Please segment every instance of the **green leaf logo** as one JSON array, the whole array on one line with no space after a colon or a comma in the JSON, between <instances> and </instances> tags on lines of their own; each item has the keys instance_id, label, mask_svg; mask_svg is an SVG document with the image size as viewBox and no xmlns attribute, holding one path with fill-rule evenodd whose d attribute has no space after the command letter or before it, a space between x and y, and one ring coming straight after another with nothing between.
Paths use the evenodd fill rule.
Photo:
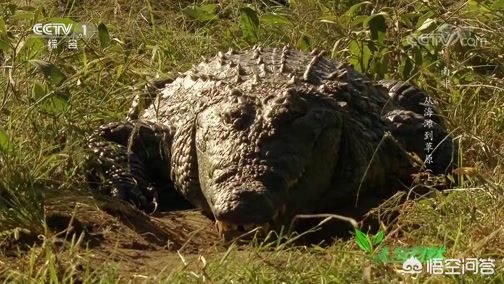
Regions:
<instances>
[{"instance_id":1,"label":"green leaf logo","mask_svg":"<svg viewBox=\"0 0 504 284\"><path fill-rule=\"evenodd\" d=\"M368 235L364 233L357 229L355 230L356 236L356 241L360 248L366 252L370 253L372 248L372 244Z\"/></svg>"},{"instance_id":2,"label":"green leaf logo","mask_svg":"<svg viewBox=\"0 0 504 284\"><path fill-rule=\"evenodd\" d=\"M384 236L384 231L380 230L374 237L373 240L373 244L376 246L380 244L383 240Z\"/></svg>"},{"instance_id":3,"label":"green leaf logo","mask_svg":"<svg viewBox=\"0 0 504 284\"><path fill-rule=\"evenodd\" d=\"M369 236L370 235L365 234L361 231L357 229L355 229L356 239L356 241L359 247L364 251L368 253L371 253L373 249L373 246L377 246L383 241L384 235L384 231L380 230L373 238L372 242Z\"/></svg>"}]
</instances>

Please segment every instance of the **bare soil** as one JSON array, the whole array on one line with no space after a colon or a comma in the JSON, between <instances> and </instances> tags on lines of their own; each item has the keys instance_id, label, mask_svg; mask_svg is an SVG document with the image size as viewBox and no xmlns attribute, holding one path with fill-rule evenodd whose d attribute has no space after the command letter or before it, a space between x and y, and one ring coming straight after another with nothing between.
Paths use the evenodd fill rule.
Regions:
<instances>
[{"instance_id":1,"label":"bare soil","mask_svg":"<svg viewBox=\"0 0 504 284\"><path fill-rule=\"evenodd\" d=\"M163 271L168 273L174 269L183 267L185 262L193 263L188 268L198 263L197 258L202 255L218 258L224 254L230 242L225 242L218 237L213 220L205 216L198 210L192 209L158 213L154 216L150 216L121 201L105 196L98 199L88 196L68 196L47 199L45 205L46 223L50 231L48 235L50 240L44 243L44 238L35 235L21 234L18 240L0 241L0 264L23 271L23 267L29 267L30 249L34 244L38 253L37 265L44 265L45 258L43 247L50 245L59 257L62 273L72 265L77 277L85 271L86 264L91 270L100 270L105 262L117 264L118 275L132 279L139 275L160 275ZM315 243L329 245L335 237L347 237L352 228L348 223L341 221L333 221L328 223L318 231L300 239L293 245L307 245ZM318 219L300 221L296 227L298 231L308 230L322 220ZM352 217L361 216L371 208L365 206L359 210L353 209L342 214ZM250 245L244 244L239 250L246 254ZM373 206L377 204L372 202L366 205ZM76 246L72 245L72 237L76 243ZM81 241L76 241L81 236Z\"/></svg>"},{"instance_id":2,"label":"bare soil","mask_svg":"<svg viewBox=\"0 0 504 284\"><path fill-rule=\"evenodd\" d=\"M214 229L213 221L204 216L197 210L188 210L162 213L155 217L147 215L122 202L114 200L108 200L106 206L102 206L90 197L84 197L77 201L61 200L49 200L45 206L47 227L52 231L48 234L52 237L50 242L54 250L64 252L71 250L71 239L74 234L76 238L83 237L77 249L82 254L88 248L90 268L97 269L104 263L111 260L116 263L121 263L118 267L120 275L128 275L139 274L156 275L160 273L162 269L172 269L183 264L177 252L186 256L196 256L211 247L215 248L219 247L219 239ZM42 245L43 241L42 237L26 234L21 234L18 240L3 241L0 245L0 263L9 265L19 269L27 265L29 248L35 245ZM60 254L65 257L71 257L71 253Z\"/></svg>"}]
</instances>

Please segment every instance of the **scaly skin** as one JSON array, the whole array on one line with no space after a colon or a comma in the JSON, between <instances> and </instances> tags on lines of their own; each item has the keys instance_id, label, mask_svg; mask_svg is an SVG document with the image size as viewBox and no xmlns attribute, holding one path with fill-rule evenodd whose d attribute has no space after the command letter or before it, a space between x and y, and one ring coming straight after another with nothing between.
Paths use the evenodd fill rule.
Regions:
<instances>
[{"instance_id":1,"label":"scaly skin","mask_svg":"<svg viewBox=\"0 0 504 284\"><path fill-rule=\"evenodd\" d=\"M419 171L403 148L424 158L424 118L420 104L426 96L414 95L423 92L412 85L408 88L393 88L398 82L374 82L356 71L351 65L331 60L319 52L305 53L288 49L269 49L256 47L242 52L230 51L203 62L180 77L157 86L162 89L160 95L146 103L147 110L139 117L139 103L135 101L127 123L108 124L96 133L88 146L96 152L104 151L113 156L115 152L110 152L99 145L100 141L123 145L122 152L129 145L133 150L126 154L136 162L129 175L142 177L139 184L130 187L132 194L115 194L119 197L133 201L146 208L153 199L152 190L145 189L146 185L172 188L196 207L215 217L220 232L225 233L249 230L257 226L267 229L289 221L296 214L333 211L339 207L369 196L388 197L411 182L411 175ZM453 144L443 127L434 122L435 142L443 141L434 155L434 163L426 166L436 174L443 174L451 170ZM135 126L143 130L143 137L131 136Z\"/></svg>"}]
</instances>

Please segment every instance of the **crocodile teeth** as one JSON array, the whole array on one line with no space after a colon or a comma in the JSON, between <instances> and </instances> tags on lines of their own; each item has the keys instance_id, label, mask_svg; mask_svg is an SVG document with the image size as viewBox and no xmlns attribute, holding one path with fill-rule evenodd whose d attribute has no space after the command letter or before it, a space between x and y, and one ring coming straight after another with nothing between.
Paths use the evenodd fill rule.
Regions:
<instances>
[{"instance_id":1,"label":"crocodile teeth","mask_svg":"<svg viewBox=\"0 0 504 284\"><path fill-rule=\"evenodd\" d=\"M236 224L232 224L221 221L216 221L216 226L218 230L219 234L223 235L222 234L227 231L236 231L238 227Z\"/></svg>"},{"instance_id":2,"label":"crocodile teeth","mask_svg":"<svg viewBox=\"0 0 504 284\"><path fill-rule=\"evenodd\" d=\"M217 230L220 236L221 232L221 228L222 229L219 221L216 221L215 223L215 227Z\"/></svg>"},{"instance_id":3,"label":"crocodile teeth","mask_svg":"<svg viewBox=\"0 0 504 284\"><path fill-rule=\"evenodd\" d=\"M227 226L226 227L226 223L220 221L216 221L215 225L218 231L219 235L222 235L225 230Z\"/></svg>"},{"instance_id":4,"label":"crocodile teeth","mask_svg":"<svg viewBox=\"0 0 504 284\"><path fill-rule=\"evenodd\" d=\"M222 221L216 221L215 224L216 228L218 231L219 235L224 235L224 233L228 232L241 231L242 227L245 232L249 232L252 231L257 228L261 232L265 234L265 235L269 232L271 225L269 222L267 222L263 224L253 224L253 223L237 225L238 224L232 224ZM274 216L273 220L277 218L281 210L276 210L274 214Z\"/></svg>"}]
</instances>

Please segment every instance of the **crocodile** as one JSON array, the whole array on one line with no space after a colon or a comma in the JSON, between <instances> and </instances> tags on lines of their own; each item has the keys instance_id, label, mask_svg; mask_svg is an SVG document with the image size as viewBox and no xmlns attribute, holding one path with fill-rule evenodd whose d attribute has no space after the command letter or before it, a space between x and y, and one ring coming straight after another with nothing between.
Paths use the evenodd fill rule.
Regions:
<instances>
[{"instance_id":1,"label":"crocodile","mask_svg":"<svg viewBox=\"0 0 504 284\"><path fill-rule=\"evenodd\" d=\"M263 231L276 230L299 214L329 212L370 197L387 198L412 183L413 175L424 169L435 175L446 175L456 167L456 144L444 128L441 117L435 110L429 115L425 114L431 100L423 90L411 83L391 80L374 81L357 71L351 64L329 58L325 51L316 49L311 52L298 51L287 46L276 48L256 46L245 50L221 52L211 58L203 58L201 63L172 80L162 81L147 89L155 96L136 96L126 121L103 124L88 140L88 146L94 152L93 181L101 184L100 193L130 201L146 212L156 210L157 206L179 195L214 220L220 235L247 232L257 228ZM431 131L434 149L426 150L425 133ZM160 193L173 193L162 197ZM432 155L429 162L426 154Z\"/></svg>"}]
</instances>

